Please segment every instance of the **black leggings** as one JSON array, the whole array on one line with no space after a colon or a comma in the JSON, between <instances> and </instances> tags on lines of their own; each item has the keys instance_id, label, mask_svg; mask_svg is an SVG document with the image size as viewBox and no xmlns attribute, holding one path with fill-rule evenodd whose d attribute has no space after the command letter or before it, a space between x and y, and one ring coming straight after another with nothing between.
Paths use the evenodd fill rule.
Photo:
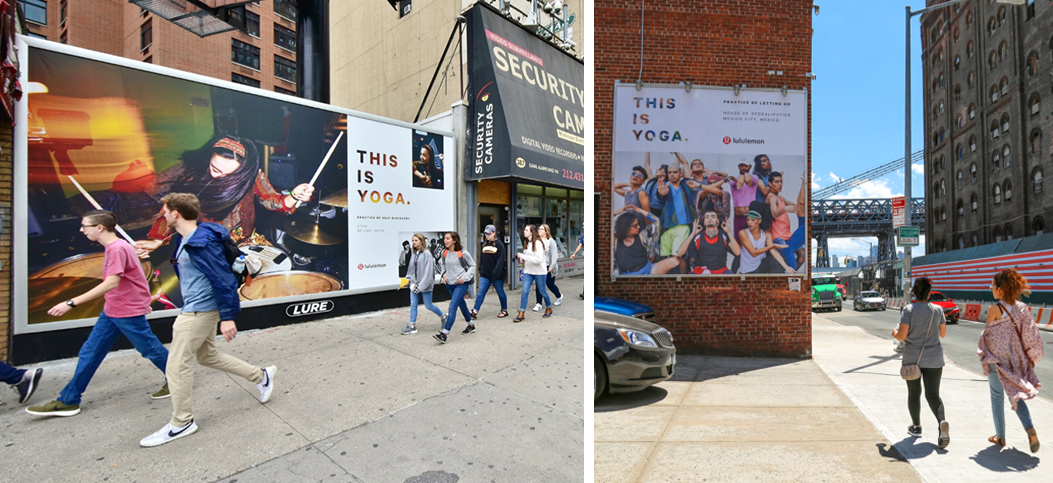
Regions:
<instances>
[{"instance_id":1,"label":"black leggings","mask_svg":"<svg viewBox=\"0 0 1053 483\"><path fill-rule=\"evenodd\" d=\"M942 374L942 367L938 368L920 368L922 378L913 380L906 381L908 389L908 407L912 421L913 426L920 426L921 393L923 384L926 399L933 413L937 417L937 422L941 422L945 420L944 407L939 391Z\"/></svg>"},{"instance_id":2,"label":"black leggings","mask_svg":"<svg viewBox=\"0 0 1053 483\"><path fill-rule=\"evenodd\" d=\"M555 278L552 273L548 271L546 279L546 285L549 292L553 294L556 298L563 297L559 289L555 283ZM541 293L540 286L535 283L535 288L536 298L537 304L543 304L543 299Z\"/></svg>"}]
</instances>

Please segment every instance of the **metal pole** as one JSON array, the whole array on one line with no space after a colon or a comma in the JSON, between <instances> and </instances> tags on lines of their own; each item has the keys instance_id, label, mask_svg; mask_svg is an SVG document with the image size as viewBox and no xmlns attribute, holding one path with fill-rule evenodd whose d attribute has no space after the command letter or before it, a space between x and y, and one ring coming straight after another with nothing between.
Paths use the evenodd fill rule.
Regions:
<instances>
[{"instance_id":1,"label":"metal pole","mask_svg":"<svg viewBox=\"0 0 1053 483\"><path fill-rule=\"evenodd\" d=\"M911 7L907 4L905 20L905 136L905 155L904 159L905 165L904 181L906 204L906 226L912 226L913 222L912 217L912 200L911 181L912 175L911 156L911 146L912 142L911 135L911 20L912 16ZM906 246L904 250L903 280L904 284L904 293L908 293L910 288L911 246Z\"/></svg>"}]
</instances>

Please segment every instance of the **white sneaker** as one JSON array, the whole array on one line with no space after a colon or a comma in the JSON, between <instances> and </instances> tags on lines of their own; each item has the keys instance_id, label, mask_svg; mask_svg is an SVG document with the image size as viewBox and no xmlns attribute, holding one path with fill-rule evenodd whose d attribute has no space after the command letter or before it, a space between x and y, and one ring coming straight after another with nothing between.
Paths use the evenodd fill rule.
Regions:
<instances>
[{"instance_id":1,"label":"white sneaker","mask_svg":"<svg viewBox=\"0 0 1053 483\"><path fill-rule=\"evenodd\" d=\"M170 423L166 425L158 431L145 438L140 441L141 447L153 447L161 445L176 439L191 435L197 431L198 427L192 419L191 422L182 428L174 428Z\"/></svg>"},{"instance_id":2,"label":"white sneaker","mask_svg":"<svg viewBox=\"0 0 1053 483\"><path fill-rule=\"evenodd\" d=\"M557 306L561 305L563 298L563 296L560 296L556 298L554 302L554 305Z\"/></svg>"},{"instance_id":3,"label":"white sneaker","mask_svg":"<svg viewBox=\"0 0 1053 483\"><path fill-rule=\"evenodd\" d=\"M539 303L532 308L532 311L537 312L538 312L542 309L542 305Z\"/></svg>"},{"instance_id":4,"label":"white sneaker","mask_svg":"<svg viewBox=\"0 0 1053 483\"><path fill-rule=\"evenodd\" d=\"M257 386L260 392L259 400L262 404L268 402L271 397L273 390L273 379L277 371L276 366L270 366L262 369L264 374L263 379Z\"/></svg>"}]
</instances>

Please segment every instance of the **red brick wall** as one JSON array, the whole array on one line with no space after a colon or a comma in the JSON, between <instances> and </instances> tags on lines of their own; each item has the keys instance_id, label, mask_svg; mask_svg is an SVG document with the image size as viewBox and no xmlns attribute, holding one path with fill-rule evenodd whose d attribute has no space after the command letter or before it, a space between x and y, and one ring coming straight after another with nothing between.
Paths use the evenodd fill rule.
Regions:
<instances>
[{"instance_id":1,"label":"red brick wall","mask_svg":"<svg viewBox=\"0 0 1053 483\"><path fill-rule=\"evenodd\" d=\"M811 71L812 0L758 0L747 2L720 0L647 0L644 22L644 66L641 80L647 83L678 83L683 81L698 85L731 86L744 83L750 88L810 89L810 79L804 74ZM610 235L597 239L598 295L617 297L644 303L656 309L660 323L673 333L679 352L751 356L811 357L811 318L808 276L803 277L801 292L789 292L786 278L683 278L626 279L611 281ZM595 5L595 82L594 86L595 172L595 191L600 194L598 228L602 235L611 233L612 136L613 88L615 81L636 82L640 67L641 2L600 2ZM783 70L784 76L766 76L768 70ZM810 172L810 131L809 127L809 168Z\"/></svg>"}]
</instances>

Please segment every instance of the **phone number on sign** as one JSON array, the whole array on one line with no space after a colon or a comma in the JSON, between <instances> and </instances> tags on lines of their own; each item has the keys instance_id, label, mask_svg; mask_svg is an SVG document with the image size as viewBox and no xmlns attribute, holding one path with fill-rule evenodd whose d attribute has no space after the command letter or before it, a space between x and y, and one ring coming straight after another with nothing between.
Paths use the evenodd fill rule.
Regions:
<instances>
[{"instance_id":1,"label":"phone number on sign","mask_svg":"<svg viewBox=\"0 0 1053 483\"><path fill-rule=\"evenodd\" d=\"M570 170L566 169L562 169L564 178L577 181L584 181L584 176L583 172L577 172Z\"/></svg>"}]
</instances>

